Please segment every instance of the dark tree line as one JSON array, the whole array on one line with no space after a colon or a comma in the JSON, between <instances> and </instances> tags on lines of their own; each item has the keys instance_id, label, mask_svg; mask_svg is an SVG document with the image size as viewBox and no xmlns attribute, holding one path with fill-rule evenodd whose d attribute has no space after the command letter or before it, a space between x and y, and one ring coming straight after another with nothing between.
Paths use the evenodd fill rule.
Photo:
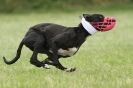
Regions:
<instances>
[{"instance_id":1,"label":"dark tree line","mask_svg":"<svg viewBox=\"0 0 133 88\"><path fill-rule=\"evenodd\" d=\"M89 5L96 5L94 4L101 5L106 4L121 3L128 3L133 2L133 0L0 0L0 12L12 12L16 10L31 10L35 9L34 10L42 8L45 9L60 9L70 7L77 7L75 6L79 7L81 6L81 7Z\"/></svg>"}]
</instances>

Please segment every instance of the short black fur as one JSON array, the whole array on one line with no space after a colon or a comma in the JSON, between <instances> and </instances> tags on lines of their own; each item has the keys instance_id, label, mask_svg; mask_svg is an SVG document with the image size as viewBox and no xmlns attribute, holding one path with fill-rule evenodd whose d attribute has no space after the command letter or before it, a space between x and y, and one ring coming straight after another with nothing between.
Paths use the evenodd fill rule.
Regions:
<instances>
[{"instance_id":1,"label":"short black fur","mask_svg":"<svg viewBox=\"0 0 133 88\"><path fill-rule=\"evenodd\" d=\"M42 67L46 65L52 65L59 69L70 72L75 71L75 68L71 68L69 69L65 67L59 62L59 58L64 57L69 57L69 55L59 55L58 52L59 49L67 50L74 47L78 49L74 54L78 51L80 47L85 41L87 37L91 35L85 30L81 23L77 26L79 27L67 27L51 23L44 23L36 25L32 27L31 27L22 40L18 48L16 56L13 60L9 61L8 62L4 56L3 58L5 63L9 65L14 63L19 59L21 54L21 50L23 46L24 45L28 47L29 49L33 51L33 53L30 59L30 63L38 67ZM93 15L87 14L83 14L84 18L89 22L98 21L103 21L104 17L103 15L99 14L91 14ZM38 53L45 54L49 57L47 58L43 61L42 62L37 59L37 57Z\"/></svg>"}]
</instances>

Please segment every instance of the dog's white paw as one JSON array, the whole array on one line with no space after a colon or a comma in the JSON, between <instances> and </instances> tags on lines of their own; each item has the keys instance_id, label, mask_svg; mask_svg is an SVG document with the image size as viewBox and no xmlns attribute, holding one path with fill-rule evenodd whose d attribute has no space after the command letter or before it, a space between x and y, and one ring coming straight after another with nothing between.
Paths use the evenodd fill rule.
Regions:
<instances>
[{"instance_id":1,"label":"dog's white paw","mask_svg":"<svg viewBox=\"0 0 133 88\"><path fill-rule=\"evenodd\" d=\"M68 68L64 70L67 72L72 72L76 70L76 68Z\"/></svg>"},{"instance_id":2,"label":"dog's white paw","mask_svg":"<svg viewBox=\"0 0 133 88\"><path fill-rule=\"evenodd\" d=\"M43 68L50 69L50 68L48 64L44 64Z\"/></svg>"}]
</instances>

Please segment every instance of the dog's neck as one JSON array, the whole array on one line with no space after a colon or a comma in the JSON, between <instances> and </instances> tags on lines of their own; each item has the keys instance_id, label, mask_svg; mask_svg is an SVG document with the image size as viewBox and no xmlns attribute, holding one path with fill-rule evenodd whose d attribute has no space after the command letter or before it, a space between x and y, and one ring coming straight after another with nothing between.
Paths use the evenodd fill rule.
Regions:
<instances>
[{"instance_id":1,"label":"dog's neck","mask_svg":"<svg viewBox=\"0 0 133 88\"><path fill-rule=\"evenodd\" d=\"M88 33L92 35L96 33L97 32L99 31L94 27L93 27L91 23L87 21L85 21L87 20L83 17L82 16L81 23L83 27Z\"/></svg>"},{"instance_id":2,"label":"dog's neck","mask_svg":"<svg viewBox=\"0 0 133 88\"><path fill-rule=\"evenodd\" d=\"M90 36L92 35L88 33L84 28L81 23L80 23L78 27L74 27L74 30L76 34L76 38L75 36L77 43L78 41L79 45L83 45L81 44L86 40L88 36Z\"/></svg>"},{"instance_id":3,"label":"dog's neck","mask_svg":"<svg viewBox=\"0 0 133 88\"><path fill-rule=\"evenodd\" d=\"M84 37L87 37L92 35L87 31L85 29L81 23L77 26L79 27L76 27L75 31L80 34L84 35Z\"/></svg>"}]
</instances>

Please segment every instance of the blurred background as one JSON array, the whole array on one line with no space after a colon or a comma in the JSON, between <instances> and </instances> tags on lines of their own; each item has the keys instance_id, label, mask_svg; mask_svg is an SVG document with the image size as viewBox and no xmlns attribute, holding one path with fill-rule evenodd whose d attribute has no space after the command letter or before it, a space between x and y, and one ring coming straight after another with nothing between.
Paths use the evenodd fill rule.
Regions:
<instances>
[{"instance_id":1,"label":"blurred background","mask_svg":"<svg viewBox=\"0 0 133 88\"><path fill-rule=\"evenodd\" d=\"M26 12L39 11L43 12L50 11L69 11L67 12L73 11L71 12L76 11L78 11L88 9L86 10L93 9L103 9L101 8L108 9L115 9L115 10L119 9L123 10L124 9L132 9L133 7L132 5L133 1L133 0L0 0L0 13L11 13L18 12L16 13L22 12Z\"/></svg>"}]
</instances>

